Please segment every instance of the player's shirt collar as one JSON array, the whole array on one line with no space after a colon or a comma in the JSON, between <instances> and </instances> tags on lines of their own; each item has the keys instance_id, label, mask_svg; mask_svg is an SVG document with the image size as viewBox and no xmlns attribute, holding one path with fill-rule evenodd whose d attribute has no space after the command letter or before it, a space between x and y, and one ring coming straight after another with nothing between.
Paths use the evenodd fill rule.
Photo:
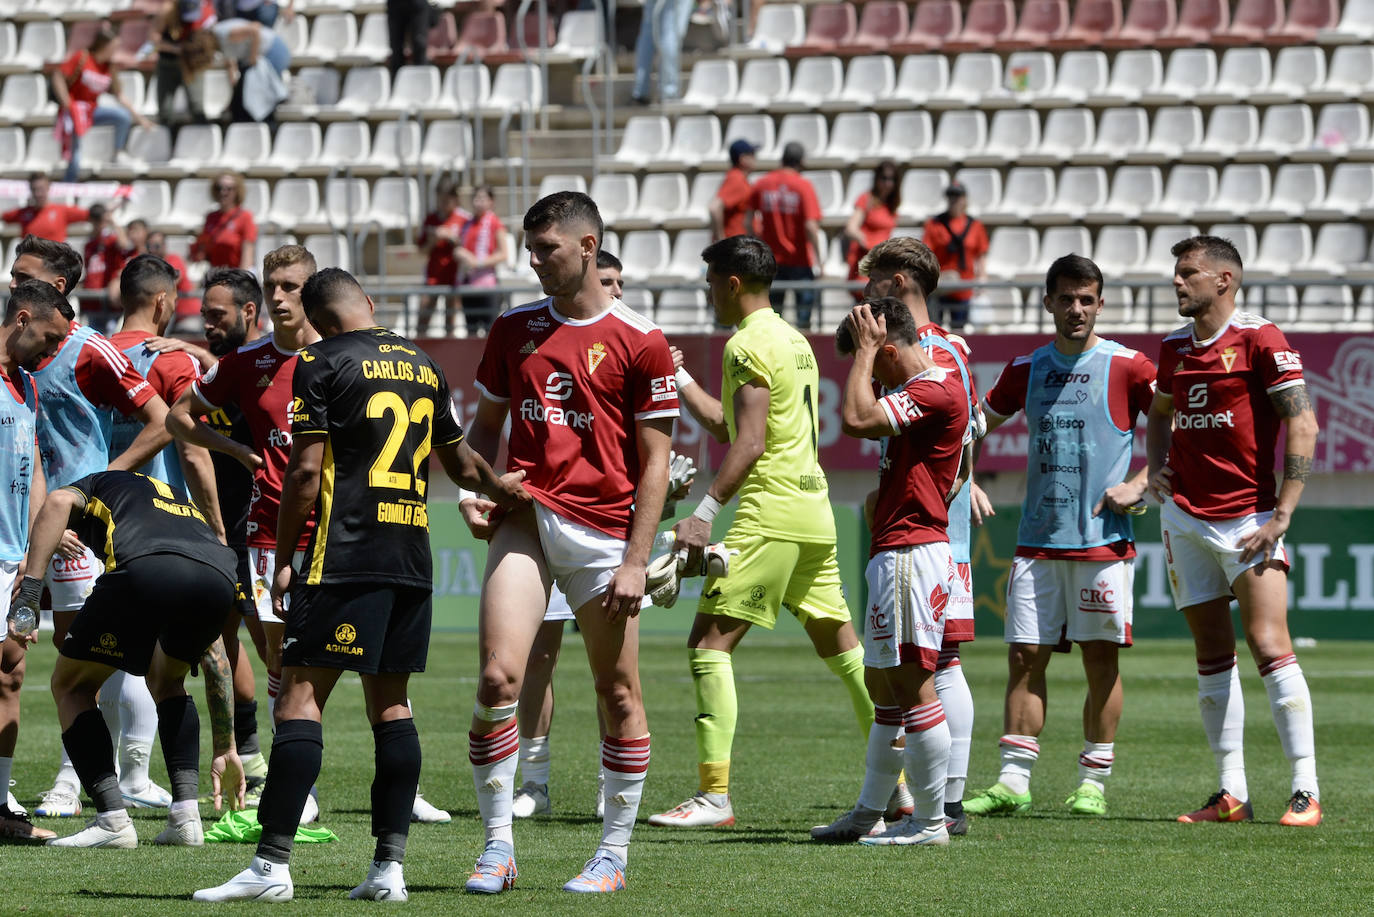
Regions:
<instances>
[{"instance_id":1,"label":"player's shirt collar","mask_svg":"<svg viewBox=\"0 0 1374 917\"><path fill-rule=\"evenodd\" d=\"M1192 324L1190 335L1193 344L1198 347L1204 347L1209 346L1217 341L1231 328L1238 310L1234 310L1225 323L1218 329L1216 333L1206 340L1199 340L1196 336L1197 327L1195 320Z\"/></svg>"},{"instance_id":2,"label":"player's shirt collar","mask_svg":"<svg viewBox=\"0 0 1374 917\"><path fill-rule=\"evenodd\" d=\"M741 330L752 324L762 323L768 321L770 317L779 318L778 313L771 308L761 308L742 318L737 326Z\"/></svg>"},{"instance_id":3,"label":"player's shirt collar","mask_svg":"<svg viewBox=\"0 0 1374 917\"><path fill-rule=\"evenodd\" d=\"M613 297L608 307L601 312L589 318L581 319L575 319L564 315L555 307L554 300L551 296L548 300L548 308L553 317L561 323L573 326L588 326L600 321L622 304L621 300Z\"/></svg>"}]
</instances>

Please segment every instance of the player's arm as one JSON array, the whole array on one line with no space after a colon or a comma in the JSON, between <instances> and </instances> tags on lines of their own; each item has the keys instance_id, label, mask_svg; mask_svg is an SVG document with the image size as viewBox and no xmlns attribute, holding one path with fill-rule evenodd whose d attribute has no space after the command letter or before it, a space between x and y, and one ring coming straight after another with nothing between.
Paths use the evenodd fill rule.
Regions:
<instances>
[{"instance_id":1,"label":"player's arm","mask_svg":"<svg viewBox=\"0 0 1374 917\"><path fill-rule=\"evenodd\" d=\"M636 448L639 456L640 472L625 558L616 570L604 596L603 602L608 620L613 621L622 616L631 617L639 613L645 590L646 570L653 541L656 534L668 488L670 451L673 425L672 417L653 417L636 422Z\"/></svg>"},{"instance_id":2,"label":"player's arm","mask_svg":"<svg viewBox=\"0 0 1374 917\"><path fill-rule=\"evenodd\" d=\"M292 447L284 477L277 524L276 555L276 566L273 577L272 598L274 613L285 619L284 597L290 590L295 574L293 563L294 555L319 493L326 439L326 433L300 433L293 433Z\"/></svg>"},{"instance_id":3,"label":"player's arm","mask_svg":"<svg viewBox=\"0 0 1374 917\"><path fill-rule=\"evenodd\" d=\"M508 402L481 395L472 423L466 427L464 441L475 455L490 465L495 461L499 450L501 436L509 409ZM482 540L489 540L496 526L487 514L496 507L496 503L477 494L462 494L459 499L460 514L472 535Z\"/></svg>"},{"instance_id":4,"label":"player's arm","mask_svg":"<svg viewBox=\"0 0 1374 917\"><path fill-rule=\"evenodd\" d=\"M1170 479L1173 472L1166 464L1171 444L1173 425L1173 396L1157 390L1151 404L1147 419L1146 451L1147 455L1147 490L1160 504L1172 497L1173 489Z\"/></svg>"},{"instance_id":5,"label":"player's arm","mask_svg":"<svg viewBox=\"0 0 1374 917\"><path fill-rule=\"evenodd\" d=\"M172 437L166 426L168 407L161 397L155 394L132 413L144 426L128 448L109 463L108 470L133 471L143 466L168 444Z\"/></svg>"},{"instance_id":6,"label":"player's arm","mask_svg":"<svg viewBox=\"0 0 1374 917\"><path fill-rule=\"evenodd\" d=\"M152 336L143 341L144 346L154 352L185 352L197 361L206 370L215 365L219 359L207 349L181 339L168 337Z\"/></svg>"},{"instance_id":7,"label":"player's arm","mask_svg":"<svg viewBox=\"0 0 1374 917\"><path fill-rule=\"evenodd\" d=\"M684 356L678 348L670 346L670 350L673 360L679 401L705 430L719 442L726 444L729 440L728 427L725 421L722 403L708 392L689 374L684 365Z\"/></svg>"},{"instance_id":8,"label":"player's arm","mask_svg":"<svg viewBox=\"0 0 1374 917\"><path fill-rule=\"evenodd\" d=\"M465 439L454 443L434 447L433 451L438 457L447 475L462 488L485 494L494 507L510 510L520 504L530 502L532 498L519 483L525 477L522 470L498 476L485 459L468 445Z\"/></svg>"},{"instance_id":9,"label":"player's arm","mask_svg":"<svg viewBox=\"0 0 1374 917\"><path fill-rule=\"evenodd\" d=\"M971 478L974 459L974 441L971 439L964 443L958 472L954 481L945 498L946 507L953 501L965 484Z\"/></svg>"},{"instance_id":10,"label":"player's arm","mask_svg":"<svg viewBox=\"0 0 1374 917\"><path fill-rule=\"evenodd\" d=\"M1300 382L1268 394L1276 412L1285 425L1284 468L1276 505L1269 521L1241 541L1240 561L1244 563L1257 556L1271 557L1275 543L1288 529L1306 483L1311 473L1319 426L1305 384Z\"/></svg>"},{"instance_id":11,"label":"player's arm","mask_svg":"<svg viewBox=\"0 0 1374 917\"><path fill-rule=\"evenodd\" d=\"M263 459L250 447L220 434L199 418L217 409L197 393L193 385L187 388L168 412L165 423L167 430L180 442L224 453L236 459L250 471L255 471L263 465Z\"/></svg>"},{"instance_id":12,"label":"player's arm","mask_svg":"<svg viewBox=\"0 0 1374 917\"><path fill-rule=\"evenodd\" d=\"M222 543L227 543L226 534L218 501L218 492L212 459L206 448L177 440L176 446L179 462L192 500L201 511L212 531Z\"/></svg>"},{"instance_id":13,"label":"player's arm","mask_svg":"<svg viewBox=\"0 0 1374 917\"><path fill-rule=\"evenodd\" d=\"M33 521L26 558L27 570L42 571L57 551L65 533L73 522L80 516L86 505L86 497L79 491L69 487L64 487L47 494Z\"/></svg>"},{"instance_id":14,"label":"player's arm","mask_svg":"<svg viewBox=\"0 0 1374 917\"><path fill-rule=\"evenodd\" d=\"M852 310L848 319L855 346L854 357L846 382L841 407L842 432L852 437L869 439L893 434L897 431L892 418L879 402L873 390L874 366L877 355L886 342L887 335L885 319L881 316L875 317L867 305L861 304ZM910 350L915 356L918 374L932 369L936 366L922 347L914 347Z\"/></svg>"},{"instance_id":15,"label":"player's arm","mask_svg":"<svg viewBox=\"0 0 1374 917\"><path fill-rule=\"evenodd\" d=\"M205 693L211 728L213 751L211 770L212 791L215 810L220 812L223 801L223 788L227 785L229 792L228 807L236 810L244 808L245 776L234 742L233 713L234 701L232 669L221 637L217 637L200 659L200 668L205 677Z\"/></svg>"}]
</instances>

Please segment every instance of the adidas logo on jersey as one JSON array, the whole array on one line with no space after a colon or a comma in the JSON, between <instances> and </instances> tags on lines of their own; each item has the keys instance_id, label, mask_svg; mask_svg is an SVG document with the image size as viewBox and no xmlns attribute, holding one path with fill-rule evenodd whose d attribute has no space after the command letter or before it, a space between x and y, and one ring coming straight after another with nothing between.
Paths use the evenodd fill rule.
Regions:
<instances>
[{"instance_id":1,"label":"adidas logo on jersey","mask_svg":"<svg viewBox=\"0 0 1374 917\"><path fill-rule=\"evenodd\" d=\"M523 355L531 355L537 353L538 349L533 340L528 341L520 348L519 353Z\"/></svg>"},{"instance_id":2,"label":"adidas logo on jersey","mask_svg":"<svg viewBox=\"0 0 1374 917\"><path fill-rule=\"evenodd\" d=\"M266 388L271 386L273 380L271 375L263 374L257 383L257 388Z\"/></svg>"}]
</instances>

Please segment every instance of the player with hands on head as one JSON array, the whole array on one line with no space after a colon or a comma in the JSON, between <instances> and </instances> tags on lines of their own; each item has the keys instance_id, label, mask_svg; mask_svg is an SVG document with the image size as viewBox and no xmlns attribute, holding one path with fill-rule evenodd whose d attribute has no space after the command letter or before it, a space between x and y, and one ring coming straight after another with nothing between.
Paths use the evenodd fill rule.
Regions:
<instances>
[{"instance_id":1,"label":"player with hands on head","mask_svg":"<svg viewBox=\"0 0 1374 917\"><path fill-rule=\"evenodd\" d=\"M1283 540L1311 471L1319 426L1304 381L1301 355L1290 346L1277 326L1258 315L1237 310L1236 297L1244 273L1240 255L1230 241L1205 234L1180 241L1171 250L1176 259L1173 283L1186 325L1164 338L1160 354L1158 390L1150 410L1147 437L1150 494L1161 503L1161 528L1174 603L1186 617L1195 642L1202 721L1219 770L1219 787L1200 809L1179 816L1179 822L1244 821L1253 817L1244 765L1244 713L1230 603L1237 599L1245 638L1264 683L1281 746L1291 765L1291 796L1280 824L1313 828L1321 823L1311 699L1305 676L1297 662L1287 624L1289 560ZM1284 476L1276 494L1272 460L1284 428Z\"/></svg>"},{"instance_id":2,"label":"player with hands on head","mask_svg":"<svg viewBox=\"0 0 1374 917\"><path fill-rule=\"evenodd\" d=\"M804 335L775 313L768 295L777 270L772 252L760 239L736 235L714 243L702 251L711 304L718 323L739 328L724 345L722 395L718 400L679 366L676 375L679 398L710 436L730 446L695 512L675 525L676 550L686 549L685 570L701 570L703 555L716 566L707 577L688 641L688 657L695 691L698 788L685 802L648 820L651 825L670 827L721 827L735 822L728 786L737 710L732 654L752 625L772 629L783 605L799 620L822 661L844 684L861 731L867 733L873 708L863 679L862 654L843 593L836 553L836 536L826 477L819 460L819 375L815 355ZM709 548L715 515L736 496L739 504L721 548Z\"/></svg>"},{"instance_id":3,"label":"player with hands on head","mask_svg":"<svg viewBox=\"0 0 1374 917\"><path fill-rule=\"evenodd\" d=\"M97 693L115 669L145 677L156 704L157 727L173 794L166 827L154 841L161 845L201 846L203 835L197 800L199 772L200 726L195 706L185 689L185 677L197 662L205 675L214 749L212 780L216 812L227 801L231 808L242 808L246 782L233 740L232 677L219 635L235 594L236 559L211 531L203 514L165 483L138 473L120 471L91 474L49 493L35 520L28 553L30 569L40 569L67 528L76 528L85 543L99 546L105 571L72 621L61 646L51 681L64 745L97 814L84 830L48 841L50 846L133 848L139 839L121 796L110 735L96 702ZM34 604L42 582L26 576L10 612Z\"/></svg>"},{"instance_id":4,"label":"player with hands on head","mask_svg":"<svg viewBox=\"0 0 1374 917\"><path fill-rule=\"evenodd\" d=\"M831 824L813 829L813 838L830 841L856 840L865 845L942 846L950 842L944 805L951 737L934 679L944 641L945 615L956 574L948 539L948 498L959 474L971 415L968 394L959 375L940 367L920 344L920 333L906 304L891 296L859 303L836 331L836 351L855 358L845 384L841 415L844 434L859 438L885 438L867 571L869 613L862 650L876 717L869 732L864 781L855 807ZM904 768L913 801L913 813L885 826L882 814ZM890 394L877 398L872 385L875 379ZM904 737L903 751L894 754L894 742Z\"/></svg>"},{"instance_id":5,"label":"player with hands on head","mask_svg":"<svg viewBox=\"0 0 1374 917\"><path fill-rule=\"evenodd\" d=\"M1154 398L1155 367L1145 355L1098 336L1094 326L1104 306L1102 273L1091 260L1073 254L1056 259L1047 272L1043 307L1054 318L1055 340L1008 362L982 406L991 431L1024 410L1029 431L1027 443L1027 487L1007 593L1005 640L1009 646L999 781L965 802L966 812L976 815L1027 811L1032 801L1029 784L1048 707L1047 669L1054 653L1078 645L1088 686L1083 711L1084 745L1078 759L1079 786L1066 801L1072 814L1100 816L1106 814L1105 781L1111 776L1123 696L1119 665L1119 648L1131 646L1135 549L1130 515L1143 504L1146 469L1130 474L1134 427Z\"/></svg>"}]
</instances>

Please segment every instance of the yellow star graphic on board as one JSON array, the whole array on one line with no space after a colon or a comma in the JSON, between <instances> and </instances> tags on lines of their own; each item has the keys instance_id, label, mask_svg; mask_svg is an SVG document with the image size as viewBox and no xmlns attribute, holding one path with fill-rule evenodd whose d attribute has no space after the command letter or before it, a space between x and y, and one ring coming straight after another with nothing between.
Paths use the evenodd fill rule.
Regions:
<instances>
[{"instance_id":1,"label":"yellow star graphic on board","mask_svg":"<svg viewBox=\"0 0 1374 917\"><path fill-rule=\"evenodd\" d=\"M986 527L975 527L971 549L972 566L975 572L975 612L986 612L1005 620L1005 596L1012 565L1011 557L1000 557L995 550L990 532ZM996 571L997 576L990 589L982 584L990 571Z\"/></svg>"}]
</instances>

